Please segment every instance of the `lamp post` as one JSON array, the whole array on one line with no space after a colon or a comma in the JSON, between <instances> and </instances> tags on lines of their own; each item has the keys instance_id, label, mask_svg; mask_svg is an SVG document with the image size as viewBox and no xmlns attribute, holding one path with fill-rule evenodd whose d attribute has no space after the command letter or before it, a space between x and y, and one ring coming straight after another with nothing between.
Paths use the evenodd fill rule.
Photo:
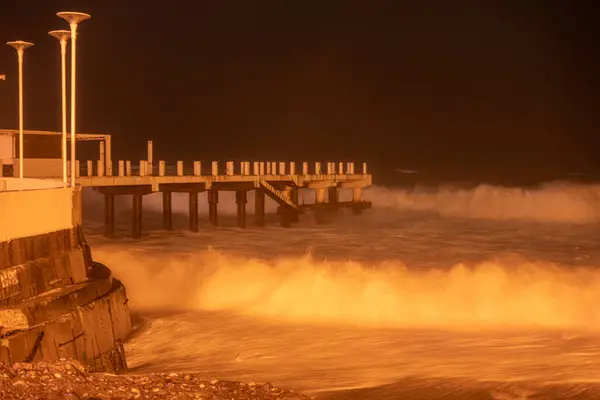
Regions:
<instances>
[{"instance_id":1,"label":"lamp post","mask_svg":"<svg viewBox=\"0 0 600 400\"><path fill-rule=\"evenodd\" d=\"M62 91L62 145L61 147L62 151L63 175L63 183L67 184L67 115L66 84L66 64L67 42L71 36L71 32L66 30L55 30L48 33L59 41L61 50L61 69Z\"/></svg>"},{"instance_id":2,"label":"lamp post","mask_svg":"<svg viewBox=\"0 0 600 400\"><path fill-rule=\"evenodd\" d=\"M19 178L23 178L24 174L23 167L23 98L23 61L24 51L29 47L33 46L33 43L22 41L12 41L7 43L7 45L11 46L17 51L18 59L19 81Z\"/></svg>"},{"instance_id":3,"label":"lamp post","mask_svg":"<svg viewBox=\"0 0 600 400\"><path fill-rule=\"evenodd\" d=\"M76 107L76 41L78 24L87 19L92 17L88 14L77 12L60 12L56 15L62 18L70 24L71 34L71 186L75 186L76 178Z\"/></svg>"}]
</instances>

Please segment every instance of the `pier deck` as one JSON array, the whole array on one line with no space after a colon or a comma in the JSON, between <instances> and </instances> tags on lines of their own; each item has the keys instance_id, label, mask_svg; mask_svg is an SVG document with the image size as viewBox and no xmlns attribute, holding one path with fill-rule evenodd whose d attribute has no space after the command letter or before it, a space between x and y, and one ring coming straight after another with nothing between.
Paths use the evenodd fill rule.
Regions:
<instances>
[{"instance_id":1,"label":"pier deck","mask_svg":"<svg viewBox=\"0 0 600 400\"><path fill-rule=\"evenodd\" d=\"M198 194L206 191L209 205L209 220L212 225L218 225L219 191L234 191L236 195L238 227L246 228L246 214L247 192L254 191L255 201L254 219L257 226L265 225L265 196L272 198L278 205L278 213L282 227L288 227L299 220L299 215L313 210L318 221L325 221L324 214L343 208L351 208L356 215L370 207L370 202L362 200L362 189L372 185L372 176L366 172L366 162L359 174L355 172L354 163L326 163L326 171L322 170L321 163L315 161L311 172L307 162L302 163L302 170L298 174L295 162L240 162L237 171L233 162L227 162L224 170L219 170L219 162L212 162L209 173L202 173L202 162L193 162L193 168L185 169L183 161L168 167L163 160L154 165L142 159L134 169L130 161L117 161L117 176L104 174L106 162L86 162L84 169L78 161L76 168L79 174L75 181L83 187L89 187L105 196L105 236L114 236L114 196L129 195L133 197L133 237L138 238L142 236L142 196L156 192L163 192L163 225L166 230L172 230L172 193L189 193L190 231L198 231ZM310 189L315 191L315 203L299 203L298 189ZM352 190L352 201L339 202L339 190Z\"/></svg>"}]
</instances>

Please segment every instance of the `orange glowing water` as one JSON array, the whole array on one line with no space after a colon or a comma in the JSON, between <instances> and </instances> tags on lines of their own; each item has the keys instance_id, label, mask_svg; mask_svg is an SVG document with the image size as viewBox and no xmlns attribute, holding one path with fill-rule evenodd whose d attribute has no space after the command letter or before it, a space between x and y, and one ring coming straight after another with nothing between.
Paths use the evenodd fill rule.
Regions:
<instances>
[{"instance_id":1,"label":"orange glowing water","mask_svg":"<svg viewBox=\"0 0 600 400\"><path fill-rule=\"evenodd\" d=\"M154 229L161 220L151 211L161 209L155 197L146 201L148 236L141 243L125 239L110 241L101 238L91 217L89 238L97 260L105 263L125 282L139 330L127 344L129 362L136 371L169 370L193 371L217 378L274 382L326 396L341 388L372 388L365 392L351 392L348 398L410 398L424 392L424 398L469 398L518 399L582 397L596 393L596 382L600 382L600 244L600 188L558 184L535 191L481 187L469 190L410 191L370 189L376 208L358 219L345 215L328 227L306 220L290 231L274 227L264 229L208 228L195 235L181 231L169 234ZM220 200L225 223L235 204ZM185 228L184 215L175 221Z\"/></svg>"}]
</instances>

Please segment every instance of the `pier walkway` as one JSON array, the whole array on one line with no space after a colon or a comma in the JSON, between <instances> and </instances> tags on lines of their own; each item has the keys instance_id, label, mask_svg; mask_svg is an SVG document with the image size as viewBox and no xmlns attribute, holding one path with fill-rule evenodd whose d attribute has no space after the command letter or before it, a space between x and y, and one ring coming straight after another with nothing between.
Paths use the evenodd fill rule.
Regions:
<instances>
[{"instance_id":1,"label":"pier walkway","mask_svg":"<svg viewBox=\"0 0 600 400\"><path fill-rule=\"evenodd\" d=\"M76 180L82 187L89 187L105 196L105 236L114 237L114 196L125 195L132 196L133 215L132 236L140 239L142 231L143 195L161 191L163 198L163 225L166 230L172 230L172 193L189 193L189 222L191 231L198 231L198 194L206 191L209 208L209 220L212 225L218 226L219 191L234 191L237 205L237 222L239 227L246 228L246 207L248 191L254 191L255 201L254 224L263 227L265 219L265 195L277 202L281 226L288 227L299 219L299 214L314 210L317 221L325 215L341 208L350 208L356 214L370 207L370 202L362 200L362 189L372 185L372 176L367 173L367 164L363 162L361 172L356 173L354 163L313 163L303 162L298 170L295 162L253 162L226 162L223 170L217 162L210 162L210 171L205 171L201 162L192 162L192 168L186 168L181 161L170 167L163 161L153 164L143 159L134 167L130 161L117 161L117 173L114 177L111 170L106 174L105 162L77 162L76 171L80 172ZM298 189L310 189L315 191L315 203L299 203ZM339 190L352 190L352 201L339 202Z\"/></svg>"}]
</instances>

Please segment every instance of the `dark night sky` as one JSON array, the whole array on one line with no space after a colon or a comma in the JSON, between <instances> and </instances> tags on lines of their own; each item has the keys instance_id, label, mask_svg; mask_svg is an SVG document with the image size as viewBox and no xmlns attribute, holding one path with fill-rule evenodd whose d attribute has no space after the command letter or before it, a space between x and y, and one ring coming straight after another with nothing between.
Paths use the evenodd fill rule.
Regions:
<instances>
[{"instance_id":1,"label":"dark night sky","mask_svg":"<svg viewBox=\"0 0 600 400\"><path fill-rule=\"evenodd\" d=\"M59 44L45 32L67 27L54 13L66 9L88 12L93 16L81 26L78 44L78 131L114 134L113 158L145 158L145 140L155 140L155 159L179 160L272 159L368 160L377 172L394 167L452 171L457 174L537 174L541 171L600 171L600 152L598 102L600 55L595 46L600 38L595 10L580 1L445 1L201 1L195 2L133 1L3 0L0 10L0 40L29 40L37 44L25 54L26 129L60 130ZM6 45L0 48L0 73L7 73L7 83L0 82L0 125L16 127L16 54Z\"/></svg>"}]
</instances>

